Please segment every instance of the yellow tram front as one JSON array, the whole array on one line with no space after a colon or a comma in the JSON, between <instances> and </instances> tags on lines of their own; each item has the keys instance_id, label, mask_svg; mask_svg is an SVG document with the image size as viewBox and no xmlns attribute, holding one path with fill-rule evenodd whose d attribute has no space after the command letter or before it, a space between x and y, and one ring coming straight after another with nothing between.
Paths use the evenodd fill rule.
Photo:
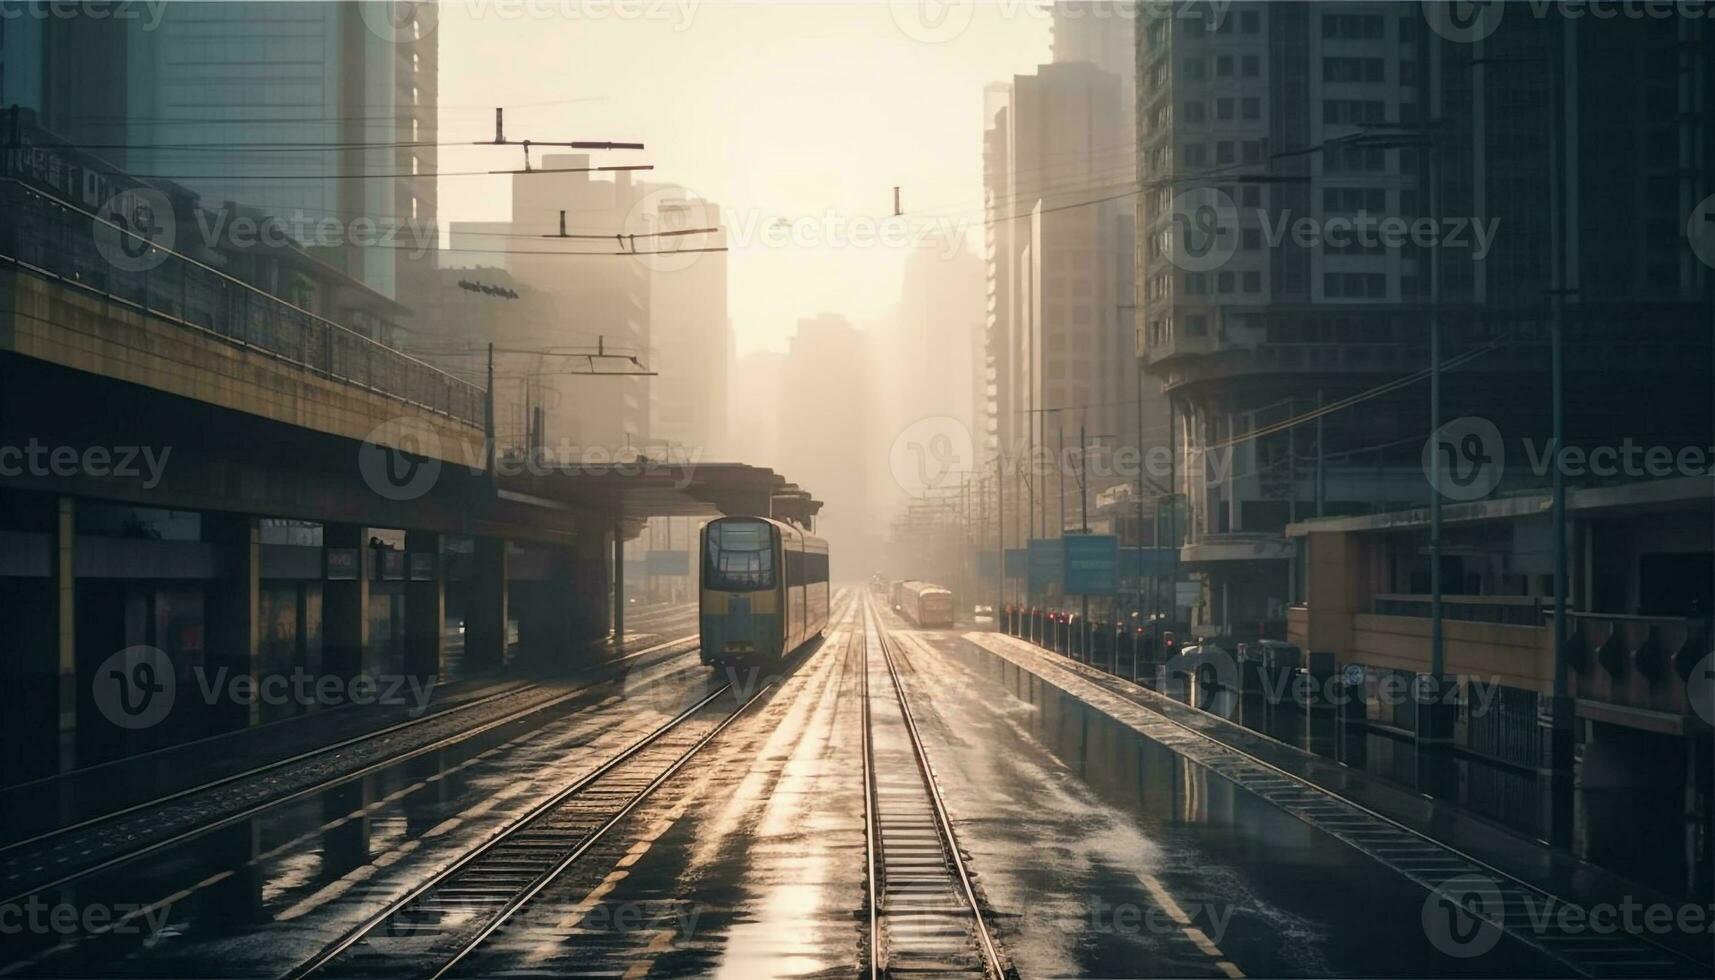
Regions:
<instances>
[{"instance_id":1,"label":"yellow tram front","mask_svg":"<svg viewBox=\"0 0 1715 980\"><path fill-rule=\"evenodd\" d=\"M829 613L828 550L825 542L789 524L757 517L728 517L709 522L700 533L700 621L701 659L708 664L735 664L779 661L826 628Z\"/></svg>"}]
</instances>

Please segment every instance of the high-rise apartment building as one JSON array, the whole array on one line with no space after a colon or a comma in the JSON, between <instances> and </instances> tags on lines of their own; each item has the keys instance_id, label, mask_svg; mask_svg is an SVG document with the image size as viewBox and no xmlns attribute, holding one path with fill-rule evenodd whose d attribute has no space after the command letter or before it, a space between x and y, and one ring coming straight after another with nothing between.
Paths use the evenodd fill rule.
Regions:
<instances>
[{"instance_id":1,"label":"high-rise apartment building","mask_svg":"<svg viewBox=\"0 0 1715 980\"><path fill-rule=\"evenodd\" d=\"M87 12L48 11L37 5L16 5L0 36L0 100L36 110L42 126L142 179L167 178L197 193L209 209L229 201L281 219L306 250L385 296L407 297L412 276L407 251L375 245L378 236L404 228L434 241L438 55L435 5L391 0L360 4L274 2L173 4ZM103 64L102 72L86 70L93 60Z\"/></svg>"},{"instance_id":2,"label":"high-rise apartment building","mask_svg":"<svg viewBox=\"0 0 1715 980\"><path fill-rule=\"evenodd\" d=\"M729 452L727 409L732 337L728 308L727 253L687 251L683 254L651 257L650 366L659 373L654 386L649 435L652 443L677 459L692 453L708 459ZM645 207L653 206L653 214L643 216L648 227L664 232L722 228L721 206L696 197L679 187L657 187L645 199ZM672 250L679 241L688 249L712 249L726 245L725 231L651 240L638 248Z\"/></svg>"},{"instance_id":3,"label":"high-rise apartment building","mask_svg":"<svg viewBox=\"0 0 1715 980\"><path fill-rule=\"evenodd\" d=\"M1130 326L1132 233L1130 161L1113 147L1126 131L1121 79L1085 61L1041 65L1034 74L1017 76L1004 90L991 89L985 139L985 175L989 214L987 239L989 360L997 380L992 423L994 438L1015 458L1035 450L1056 453L1063 443L1076 448L1080 427L1111 444L1130 445L1136 441L1136 379ZM1064 526L1058 504L1048 507L1041 484L1068 478L1052 463L1030 479L1036 506L1028 521L1031 536L1056 536ZM1064 519L1076 525L1077 511L1070 508Z\"/></svg>"},{"instance_id":4,"label":"high-rise apartment building","mask_svg":"<svg viewBox=\"0 0 1715 980\"><path fill-rule=\"evenodd\" d=\"M1294 519L1415 507L1428 500L1421 453L1431 428L1427 377L1431 331L1438 333L1444 363L1441 418L1477 415L1507 420L1509 452L1525 457L1520 437L1551 432L1548 335L1555 295L1564 299L1569 397L1568 443L1617 442L1640 422L1638 391L1649 390L1650 427L1695 441L1707 437L1707 405L1687 371L1707 367L1709 270L1683 259L1682 229L1696 202L1711 191L1708 28L1685 18L1633 18L1598 24L1509 4L1495 31L1478 39L1444 36L1417 5L1236 3L1226 8L1164 4L1136 20L1139 346L1146 367L1172 397L1183 455L1179 487L1189 513L1184 562L1205 586L1195 619L1233 633L1279 632L1292 589L1294 551L1281 532ZM1553 571L1544 554L1531 553L1503 572L1510 588L1543 595ZM1482 556L1451 557L1442 576L1458 590L1485 580ZM1501 490L1544 478L1525 466L1509 466ZM1382 220L1402 220L1422 233L1387 236ZM1419 567L1400 571L1402 583L1426 581ZM1616 91L1603 83L1616 75L1639 81Z\"/></svg>"}]
</instances>

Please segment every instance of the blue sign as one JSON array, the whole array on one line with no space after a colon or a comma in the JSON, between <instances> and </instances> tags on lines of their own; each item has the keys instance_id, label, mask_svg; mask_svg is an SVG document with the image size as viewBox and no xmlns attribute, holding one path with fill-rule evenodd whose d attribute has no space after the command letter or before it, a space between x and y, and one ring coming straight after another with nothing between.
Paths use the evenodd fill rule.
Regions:
<instances>
[{"instance_id":1,"label":"blue sign","mask_svg":"<svg viewBox=\"0 0 1715 980\"><path fill-rule=\"evenodd\" d=\"M1069 595L1111 595L1115 593L1119 552L1117 537L1112 535L1068 534L1062 540L1064 551L1064 592Z\"/></svg>"},{"instance_id":2,"label":"blue sign","mask_svg":"<svg viewBox=\"0 0 1715 980\"><path fill-rule=\"evenodd\" d=\"M1176 549L1163 547L1140 548L1133 546L1120 549L1118 568L1119 574L1123 577L1134 579L1140 575L1162 577L1171 574L1176 558Z\"/></svg>"},{"instance_id":3,"label":"blue sign","mask_svg":"<svg viewBox=\"0 0 1715 980\"><path fill-rule=\"evenodd\" d=\"M1033 596L1047 593L1050 587L1060 581L1061 575L1063 552L1060 541L1056 539L1030 539L1027 549L1027 592Z\"/></svg>"},{"instance_id":4,"label":"blue sign","mask_svg":"<svg viewBox=\"0 0 1715 980\"><path fill-rule=\"evenodd\" d=\"M1010 579L1025 579L1027 569L1027 553L1025 549L1010 548L1005 551L1005 559L1006 577Z\"/></svg>"}]
</instances>

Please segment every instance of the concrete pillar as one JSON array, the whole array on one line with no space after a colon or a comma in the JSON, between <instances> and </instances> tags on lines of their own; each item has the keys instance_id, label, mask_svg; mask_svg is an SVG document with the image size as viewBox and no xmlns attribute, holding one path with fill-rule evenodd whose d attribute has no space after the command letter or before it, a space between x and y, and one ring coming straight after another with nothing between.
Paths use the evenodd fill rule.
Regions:
<instances>
[{"instance_id":1,"label":"concrete pillar","mask_svg":"<svg viewBox=\"0 0 1715 980\"><path fill-rule=\"evenodd\" d=\"M324 527L324 586L323 615L324 671L330 675L349 679L362 673L369 662L369 628L368 609L373 557L367 541L367 527L329 524Z\"/></svg>"},{"instance_id":2,"label":"concrete pillar","mask_svg":"<svg viewBox=\"0 0 1715 980\"><path fill-rule=\"evenodd\" d=\"M563 667L570 663L574 645L574 594L576 583L574 572L575 557L570 549L554 549L552 565L547 579L517 586L512 599L519 624L520 656L534 666Z\"/></svg>"},{"instance_id":3,"label":"concrete pillar","mask_svg":"<svg viewBox=\"0 0 1715 980\"><path fill-rule=\"evenodd\" d=\"M261 550L259 520L244 515L203 515L209 538L217 547L220 577L209 586L206 594L207 666L211 672L225 671L228 678L249 677L253 685L260 682L259 610ZM261 698L251 698L247 704L222 699L215 707L215 726L222 731L255 725L261 722Z\"/></svg>"},{"instance_id":4,"label":"concrete pillar","mask_svg":"<svg viewBox=\"0 0 1715 980\"><path fill-rule=\"evenodd\" d=\"M466 616L465 661L467 673L499 670L504 666L509 612L508 544L504 539L476 538L471 573L469 605Z\"/></svg>"},{"instance_id":5,"label":"concrete pillar","mask_svg":"<svg viewBox=\"0 0 1715 980\"><path fill-rule=\"evenodd\" d=\"M607 598L609 594L611 550L608 545L606 533L581 530L573 546L572 591L570 602L572 614L570 627L574 641L581 643L600 643L607 638L611 620L611 605Z\"/></svg>"},{"instance_id":6,"label":"concrete pillar","mask_svg":"<svg viewBox=\"0 0 1715 980\"><path fill-rule=\"evenodd\" d=\"M404 648L404 672L422 679L441 677L443 672L445 645L444 625L446 616L445 565L439 533L406 531L406 566Z\"/></svg>"},{"instance_id":7,"label":"concrete pillar","mask_svg":"<svg viewBox=\"0 0 1715 980\"><path fill-rule=\"evenodd\" d=\"M1540 810L1545 822L1544 837L1553 845L1565 847L1571 844L1574 813L1573 762L1574 758L1574 701L1568 697L1555 698L1551 695L1539 695L1536 722L1539 742L1537 768L1539 788L1542 798Z\"/></svg>"},{"instance_id":8,"label":"concrete pillar","mask_svg":"<svg viewBox=\"0 0 1715 980\"><path fill-rule=\"evenodd\" d=\"M1421 673L1414 676L1411 691L1413 701L1414 731L1419 747L1448 745L1452 741L1456 708L1452 702L1458 678Z\"/></svg>"},{"instance_id":9,"label":"concrete pillar","mask_svg":"<svg viewBox=\"0 0 1715 980\"><path fill-rule=\"evenodd\" d=\"M5 654L0 656L0 736L6 749L0 759L0 786L45 777L74 769L79 759L78 722L83 711L86 725L99 718L77 671L74 558L75 538L75 500L30 494L14 502L20 528L39 543L35 575L0 578L0 637L4 637Z\"/></svg>"},{"instance_id":10,"label":"concrete pillar","mask_svg":"<svg viewBox=\"0 0 1715 980\"><path fill-rule=\"evenodd\" d=\"M625 617L625 580L624 531L622 522L616 522L612 531L613 571L613 634L615 646L621 646L624 641Z\"/></svg>"}]
</instances>

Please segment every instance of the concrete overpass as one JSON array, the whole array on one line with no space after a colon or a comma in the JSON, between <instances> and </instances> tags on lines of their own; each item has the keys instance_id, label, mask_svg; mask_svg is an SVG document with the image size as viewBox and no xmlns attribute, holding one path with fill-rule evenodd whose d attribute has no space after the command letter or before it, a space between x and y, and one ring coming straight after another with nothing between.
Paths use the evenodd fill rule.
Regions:
<instances>
[{"instance_id":1,"label":"concrete overpass","mask_svg":"<svg viewBox=\"0 0 1715 980\"><path fill-rule=\"evenodd\" d=\"M623 630L623 543L652 515L761 514L811 524L821 504L771 470L734 463L668 463L643 459L592 467L489 451L486 392L176 253L146 254L145 269L121 269L101 254L90 232L91 216L15 180L0 182L10 220L0 237L0 632L11 641L0 669L5 727L25 779L102 760L119 749L91 730L90 678L112 653L138 644L165 648L175 661L249 675L304 666L347 677L364 673L465 674L597 655L612 630ZM167 741L270 720L260 704L239 709L209 707L177 729L132 734L131 739ZM462 623L463 649L449 662L448 623Z\"/></svg>"}]
</instances>

